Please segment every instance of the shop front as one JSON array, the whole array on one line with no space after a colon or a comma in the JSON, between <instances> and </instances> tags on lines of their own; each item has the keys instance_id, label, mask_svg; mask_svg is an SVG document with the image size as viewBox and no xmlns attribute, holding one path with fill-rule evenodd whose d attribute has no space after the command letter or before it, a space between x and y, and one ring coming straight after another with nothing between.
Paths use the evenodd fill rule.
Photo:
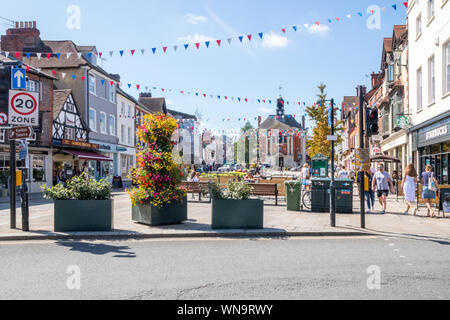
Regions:
<instances>
[{"instance_id":1,"label":"shop front","mask_svg":"<svg viewBox=\"0 0 450 320\"><path fill-rule=\"evenodd\" d=\"M449 174L450 166L450 114L446 117L437 117L433 123L427 123L421 127L412 132L412 148L414 161L417 165L420 172L424 172L426 165L431 165L433 168L437 179L440 184L446 185L450 184Z\"/></svg>"},{"instance_id":2,"label":"shop front","mask_svg":"<svg viewBox=\"0 0 450 320\"><path fill-rule=\"evenodd\" d=\"M52 153L50 149L28 147L28 158L27 160L28 168L24 167L23 161L19 161L19 152L16 153L16 166L17 170L22 170L24 179L27 182L29 193L41 193L42 191L41 186L51 184L52 178ZM8 190L8 182L10 175L10 151L9 147L0 147L0 190ZM6 193L6 191L1 192Z\"/></svg>"},{"instance_id":3,"label":"shop front","mask_svg":"<svg viewBox=\"0 0 450 320\"><path fill-rule=\"evenodd\" d=\"M100 146L96 144L76 141L64 140L54 140L53 143L54 148L53 153L53 184L56 184L56 178L59 172L63 171L63 176L65 180L69 179L84 172L88 172L93 177L97 179L109 176L112 159L99 152Z\"/></svg>"},{"instance_id":4,"label":"shop front","mask_svg":"<svg viewBox=\"0 0 450 320\"><path fill-rule=\"evenodd\" d=\"M408 164L407 149L408 138L406 132L403 130L392 134L381 142L381 150L383 154L399 159L401 161L398 163L390 163L386 169L386 170L392 174L395 170L401 176L406 168Z\"/></svg>"},{"instance_id":5,"label":"shop front","mask_svg":"<svg viewBox=\"0 0 450 320\"><path fill-rule=\"evenodd\" d=\"M130 175L132 169L136 167L136 149L134 148L122 146L118 146L116 149L119 154L119 163L120 167L119 168L120 177L124 187L131 187L132 181Z\"/></svg>"},{"instance_id":6,"label":"shop front","mask_svg":"<svg viewBox=\"0 0 450 320\"><path fill-rule=\"evenodd\" d=\"M119 176L119 155L117 149L118 145L95 140L90 140L90 142L99 146L98 153L110 160L108 161L89 161L89 173L97 179L107 179L111 181L111 183L114 176Z\"/></svg>"}]
</instances>

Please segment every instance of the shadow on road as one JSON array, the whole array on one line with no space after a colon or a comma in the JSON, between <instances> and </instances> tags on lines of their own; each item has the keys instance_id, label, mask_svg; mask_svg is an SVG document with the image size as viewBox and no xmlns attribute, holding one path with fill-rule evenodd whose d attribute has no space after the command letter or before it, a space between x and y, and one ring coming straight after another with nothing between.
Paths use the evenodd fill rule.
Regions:
<instances>
[{"instance_id":1,"label":"shadow on road","mask_svg":"<svg viewBox=\"0 0 450 320\"><path fill-rule=\"evenodd\" d=\"M117 246L111 245L82 242L70 241L60 241L56 244L63 247L70 248L70 251L76 251L84 253L89 253L95 255L116 254L112 257L117 258L136 258L136 254L131 251L126 251L130 249L128 246Z\"/></svg>"}]
</instances>

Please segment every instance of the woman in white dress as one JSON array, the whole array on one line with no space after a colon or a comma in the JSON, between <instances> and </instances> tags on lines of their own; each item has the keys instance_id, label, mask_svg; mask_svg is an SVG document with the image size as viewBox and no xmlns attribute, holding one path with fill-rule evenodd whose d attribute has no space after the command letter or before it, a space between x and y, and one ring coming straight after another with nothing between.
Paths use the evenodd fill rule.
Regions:
<instances>
[{"instance_id":1,"label":"woman in white dress","mask_svg":"<svg viewBox=\"0 0 450 320\"><path fill-rule=\"evenodd\" d=\"M405 198L405 200L407 204L407 208L404 214L407 215L409 214L409 210L414 207L413 203L415 202L416 192L416 186L418 179L418 175L416 170L413 164L409 164L404 174L404 176L402 182L402 186Z\"/></svg>"}]
</instances>

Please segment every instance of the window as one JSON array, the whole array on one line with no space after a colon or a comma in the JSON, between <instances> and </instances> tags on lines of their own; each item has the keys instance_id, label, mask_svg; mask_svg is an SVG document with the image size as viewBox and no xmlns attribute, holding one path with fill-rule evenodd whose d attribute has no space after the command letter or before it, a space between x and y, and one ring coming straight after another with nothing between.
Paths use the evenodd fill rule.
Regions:
<instances>
[{"instance_id":1,"label":"window","mask_svg":"<svg viewBox=\"0 0 450 320\"><path fill-rule=\"evenodd\" d=\"M45 181L45 157L43 156L32 156L33 160L32 164L33 172L33 181Z\"/></svg>"},{"instance_id":2,"label":"window","mask_svg":"<svg viewBox=\"0 0 450 320\"><path fill-rule=\"evenodd\" d=\"M417 111L421 111L422 110L423 102L423 94L422 89L423 91L422 80L422 68L421 68L417 70Z\"/></svg>"},{"instance_id":3,"label":"window","mask_svg":"<svg viewBox=\"0 0 450 320\"><path fill-rule=\"evenodd\" d=\"M131 107L132 106L128 105L128 117L131 118Z\"/></svg>"},{"instance_id":4,"label":"window","mask_svg":"<svg viewBox=\"0 0 450 320\"><path fill-rule=\"evenodd\" d=\"M421 35L422 31L422 23L421 16L420 14L416 20L416 37L419 37Z\"/></svg>"},{"instance_id":5,"label":"window","mask_svg":"<svg viewBox=\"0 0 450 320\"><path fill-rule=\"evenodd\" d=\"M428 21L429 21L434 17L435 13L434 4L434 0L428 0Z\"/></svg>"},{"instance_id":6,"label":"window","mask_svg":"<svg viewBox=\"0 0 450 320\"><path fill-rule=\"evenodd\" d=\"M113 84L111 87L110 85L109 94L109 101L114 103L115 101L116 92L115 87Z\"/></svg>"},{"instance_id":7,"label":"window","mask_svg":"<svg viewBox=\"0 0 450 320\"><path fill-rule=\"evenodd\" d=\"M96 80L95 75L91 74L89 74L89 92L95 94L96 94Z\"/></svg>"},{"instance_id":8,"label":"window","mask_svg":"<svg viewBox=\"0 0 450 320\"><path fill-rule=\"evenodd\" d=\"M446 83L445 91L446 93L450 93L450 42L445 45L445 70L444 72L445 76L444 83Z\"/></svg>"},{"instance_id":9,"label":"window","mask_svg":"<svg viewBox=\"0 0 450 320\"><path fill-rule=\"evenodd\" d=\"M95 132L97 131L97 125L96 127L97 121L96 116L97 114L95 109L91 108L90 107L89 117L89 121L90 129Z\"/></svg>"},{"instance_id":10,"label":"window","mask_svg":"<svg viewBox=\"0 0 450 320\"><path fill-rule=\"evenodd\" d=\"M65 139L68 140L75 141L76 139L75 133L75 129L74 128L66 127L65 132Z\"/></svg>"},{"instance_id":11,"label":"window","mask_svg":"<svg viewBox=\"0 0 450 320\"><path fill-rule=\"evenodd\" d=\"M125 114L125 104L123 101L121 104L121 115L124 116Z\"/></svg>"},{"instance_id":12,"label":"window","mask_svg":"<svg viewBox=\"0 0 450 320\"><path fill-rule=\"evenodd\" d=\"M125 141L125 126L123 125L121 125L121 142L124 143Z\"/></svg>"},{"instance_id":13,"label":"window","mask_svg":"<svg viewBox=\"0 0 450 320\"><path fill-rule=\"evenodd\" d=\"M128 127L128 144L131 145L131 129L132 128Z\"/></svg>"},{"instance_id":14,"label":"window","mask_svg":"<svg viewBox=\"0 0 450 320\"><path fill-rule=\"evenodd\" d=\"M39 92L39 84L38 82L33 80L27 79L26 82L26 90L32 92Z\"/></svg>"},{"instance_id":15,"label":"window","mask_svg":"<svg viewBox=\"0 0 450 320\"><path fill-rule=\"evenodd\" d=\"M111 115L109 117L109 134L113 136L115 136L115 116Z\"/></svg>"},{"instance_id":16,"label":"window","mask_svg":"<svg viewBox=\"0 0 450 320\"><path fill-rule=\"evenodd\" d=\"M435 82L435 60L434 56L430 58L428 62L429 72L429 104L434 103L435 101L435 91L436 93L435 87L436 89Z\"/></svg>"},{"instance_id":17,"label":"window","mask_svg":"<svg viewBox=\"0 0 450 320\"><path fill-rule=\"evenodd\" d=\"M102 112L100 112L100 132L103 134L107 134L107 128L106 117L106 113Z\"/></svg>"},{"instance_id":18,"label":"window","mask_svg":"<svg viewBox=\"0 0 450 320\"><path fill-rule=\"evenodd\" d=\"M388 82L393 82L394 80L394 67L393 63L390 63L388 67Z\"/></svg>"}]
</instances>

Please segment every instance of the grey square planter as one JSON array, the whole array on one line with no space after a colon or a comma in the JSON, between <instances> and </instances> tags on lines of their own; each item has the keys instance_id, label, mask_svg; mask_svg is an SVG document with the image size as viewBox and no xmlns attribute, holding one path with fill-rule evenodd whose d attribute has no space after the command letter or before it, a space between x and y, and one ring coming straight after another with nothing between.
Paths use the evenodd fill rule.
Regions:
<instances>
[{"instance_id":1,"label":"grey square planter","mask_svg":"<svg viewBox=\"0 0 450 320\"><path fill-rule=\"evenodd\" d=\"M160 208L148 205L138 205L132 207L132 220L139 223L151 226L178 224L188 219L187 208L187 198L185 198L182 203L175 203L167 204Z\"/></svg>"},{"instance_id":2,"label":"grey square planter","mask_svg":"<svg viewBox=\"0 0 450 320\"><path fill-rule=\"evenodd\" d=\"M112 231L114 227L114 203L112 199L110 200L54 200L54 232L105 232Z\"/></svg>"},{"instance_id":3,"label":"grey square planter","mask_svg":"<svg viewBox=\"0 0 450 320\"><path fill-rule=\"evenodd\" d=\"M264 200L222 200L212 199L212 229L264 229Z\"/></svg>"}]
</instances>

